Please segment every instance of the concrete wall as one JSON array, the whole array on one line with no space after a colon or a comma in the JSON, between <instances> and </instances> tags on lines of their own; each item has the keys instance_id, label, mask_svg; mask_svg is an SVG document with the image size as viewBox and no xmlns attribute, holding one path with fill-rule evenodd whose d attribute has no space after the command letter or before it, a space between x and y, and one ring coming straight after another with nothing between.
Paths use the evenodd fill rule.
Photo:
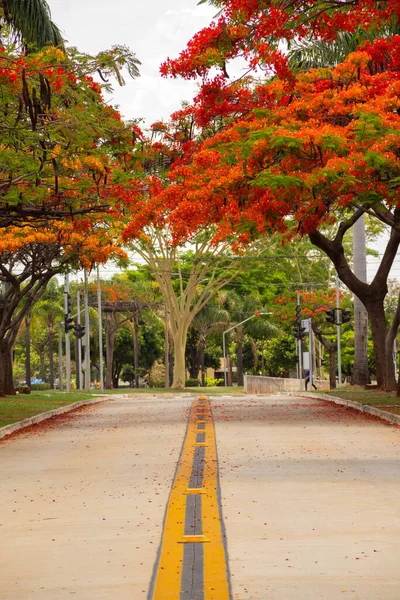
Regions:
<instances>
[{"instance_id":1,"label":"concrete wall","mask_svg":"<svg viewBox=\"0 0 400 600\"><path fill-rule=\"evenodd\" d=\"M244 375L244 392L250 394L265 394L283 391L288 391L297 392L300 388L300 380L293 378L265 377L266 376L252 376ZM325 390L329 389L329 380L315 380L314 382L318 390ZM309 384L308 387L310 389Z\"/></svg>"}]
</instances>

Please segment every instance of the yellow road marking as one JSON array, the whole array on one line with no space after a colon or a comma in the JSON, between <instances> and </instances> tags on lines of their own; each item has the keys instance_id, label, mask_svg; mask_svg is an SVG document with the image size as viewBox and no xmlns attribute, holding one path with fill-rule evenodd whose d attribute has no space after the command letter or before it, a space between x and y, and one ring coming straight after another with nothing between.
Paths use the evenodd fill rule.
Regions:
<instances>
[{"instance_id":1,"label":"yellow road marking","mask_svg":"<svg viewBox=\"0 0 400 600\"><path fill-rule=\"evenodd\" d=\"M212 418L210 400L202 395L192 406L186 435L179 464L171 491L167 508L160 555L152 600L180 600L184 544L190 542L202 543L204 552L204 600L230 600L225 550L223 540L217 494L217 458L214 425ZM184 536L185 511L187 494L202 494L202 535ZM199 489L189 487L196 445L205 447L203 487ZM198 432L205 433L206 443L195 442ZM197 431L197 423L205 423L205 429ZM199 410L204 410L203 414L199 415Z\"/></svg>"}]
</instances>

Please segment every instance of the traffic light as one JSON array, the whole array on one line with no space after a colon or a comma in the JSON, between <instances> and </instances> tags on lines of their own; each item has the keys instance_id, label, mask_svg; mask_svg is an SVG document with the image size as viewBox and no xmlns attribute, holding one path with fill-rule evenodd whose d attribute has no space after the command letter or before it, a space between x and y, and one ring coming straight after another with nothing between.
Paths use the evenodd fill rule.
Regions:
<instances>
[{"instance_id":1,"label":"traffic light","mask_svg":"<svg viewBox=\"0 0 400 600\"><path fill-rule=\"evenodd\" d=\"M300 327L301 321L301 307L300 305L296 305L296 310L295 308L296 314L296 324L297 322Z\"/></svg>"},{"instance_id":2,"label":"traffic light","mask_svg":"<svg viewBox=\"0 0 400 600\"><path fill-rule=\"evenodd\" d=\"M335 324L335 310L333 309L325 311L326 315L326 320L328 323Z\"/></svg>"},{"instance_id":3,"label":"traffic light","mask_svg":"<svg viewBox=\"0 0 400 600\"><path fill-rule=\"evenodd\" d=\"M70 315L72 311L72 303L71 296L68 292L67 295L67 311L66 311L68 315Z\"/></svg>"},{"instance_id":4,"label":"traffic light","mask_svg":"<svg viewBox=\"0 0 400 600\"><path fill-rule=\"evenodd\" d=\"M76 339L81 339L85 334L85 326L78 324L77 324L73 327L74 331L74 335L78 338Z\"/></svg>"},{"instance_id":5,"label":"traffic light","mask_svg":"<svg viewBox=\"0 0 400 600\"><path fill-rule=\"evenodd\" d=\"M342 310L342 322L343 324L349 322L351 319L351 311L349 310Z\"/></svg>"},{"instance_id":6,"label":"traffic light","mask_svg":"<svg viewBox=\"0 0 400 600\"><path fill-rule=\"evenodd\" d=\"M297 321L294 326L294 337L298 340L299 340L303 339L306 335L306 328L298 325Z\"/></svg>"},{"instance_id":7,"label":"traffic light","mask_svg":"<svg viewBox=\"0 0 400 600\"><path fill-rule=\"evenodd\" d=\"M73 324L72 324L74 320L72 316L71 318L67 313L64 317L64 324L65 332L68 333L74 328Z\"/></svg>"}]
</instances>

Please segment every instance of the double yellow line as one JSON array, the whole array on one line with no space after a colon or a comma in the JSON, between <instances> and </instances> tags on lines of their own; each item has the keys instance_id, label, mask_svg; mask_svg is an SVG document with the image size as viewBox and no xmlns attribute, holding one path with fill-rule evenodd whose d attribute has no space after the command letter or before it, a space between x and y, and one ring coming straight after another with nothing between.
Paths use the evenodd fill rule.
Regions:
<instances>
[{"instance_id":1,"label":"double yellow line","mask_svg":"<svg viewBox=\"0 0 400 600\"><path fill-rule=\"evenodd\" d=\"M215 433L210 402L205 396L201 396L192 404L187 431L179 463L170 495L166 515L161 547L152 600L180 600L184 565L184 544L202 544L202 556L204 588L202 592L204 600L230 600L227 570L227 562L223 538L221 517L218 499L218 472ZM186 500L189 494L201 494L201 534L188 535L185 528ZM204 447L204 458L201 487L189 487L196 451L200 447Z\"/></svg>"}]
</instances>

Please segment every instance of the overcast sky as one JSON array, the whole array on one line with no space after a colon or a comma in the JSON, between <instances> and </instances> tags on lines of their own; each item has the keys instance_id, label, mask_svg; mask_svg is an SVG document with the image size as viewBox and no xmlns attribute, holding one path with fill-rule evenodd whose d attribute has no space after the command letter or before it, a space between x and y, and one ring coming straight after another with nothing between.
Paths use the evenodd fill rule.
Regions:
<instances>
[{"instance_id":1,"label":"overcast sky","mask_svg":"<svg viewBox=\"0 0 400 600\"><path fill-rule=\"evenodd\" d=\"M86 52L95 53L116 44L124 44L133 50L142 64L140 68L141 76L137 81L126 77L126 86L121 88L116 84L111 104L119 105L122 114L128 118L145 118L147 126L159 119L167 120L171 112L179 108L182 101L191 99L196 88L195 82L165 79L159 75L159 66L168 57L175 57L185 46L190 37L203 26L208 24L217 10L207 5L197 6L197 0L135 0L110 0L48 0L54 20L64 33L69 45L73 45Z\"/></svg>"}]
</instances>

